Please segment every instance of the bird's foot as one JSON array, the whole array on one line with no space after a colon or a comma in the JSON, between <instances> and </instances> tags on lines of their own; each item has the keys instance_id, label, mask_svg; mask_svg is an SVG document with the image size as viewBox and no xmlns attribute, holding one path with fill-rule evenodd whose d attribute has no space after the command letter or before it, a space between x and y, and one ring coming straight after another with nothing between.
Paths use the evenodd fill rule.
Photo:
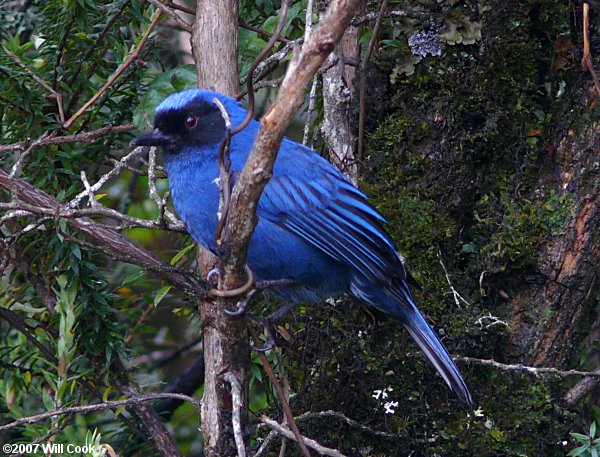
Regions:
<instances>
[{"instance_id":1,"label":"bird's foot","mask_svg":"<svg viewBox=\"0 0 600 457\"><path fill-rule=\"evenodd\" d=\"M263 325L267 338L265 344L260 347L251 345L252 350L265 353L273 349L276 345L274 336L275 332L273 321L268 318L256 321ZM255 318L251 317L254 320L256 320Z\"/></svg>"},{"instance_id":2,"label":"bird's foot","mask_svg":"<svg viewBox=\"0 0 600 457\"><path fill-rule=\"evenodd\" d=\"M247 309L253 297L258 289L251 289L248 293L243 299L237 302L235 311L230 311L226 309L223 311L228 315L234 317L242 316L242 315L246 314Z\"/></svg>"},{"instance_id":3,"label":"bird's foot","mask_svg":"<svg viewBox=\"0 0 600 457\"><path fill-rule=\"evenodd\" d=\"M206 281L211 285L216 288L218 284L219 274L219 268L215 267L208 272L208 273L206 277Z\"/></svg>"}]
</instances>

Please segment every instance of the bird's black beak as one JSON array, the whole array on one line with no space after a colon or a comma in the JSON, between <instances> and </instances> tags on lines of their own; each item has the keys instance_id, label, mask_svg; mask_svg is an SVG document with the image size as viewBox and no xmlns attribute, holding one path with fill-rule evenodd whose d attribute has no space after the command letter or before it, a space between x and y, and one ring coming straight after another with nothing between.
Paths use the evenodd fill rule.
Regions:
<instances>
[{"instance_id":1,"label":"bird's black beak","mask_svg":"<svg viewBox=\"0 0 600 457\"><path fill-rule=\"evenodd\" d=\"M171 136L164 134L160 129L156 128L153 131L134 138L129 144L130 147L147 146L159 146L166 147L173 144L173 139Z\"/></svg>"}]
</instances>

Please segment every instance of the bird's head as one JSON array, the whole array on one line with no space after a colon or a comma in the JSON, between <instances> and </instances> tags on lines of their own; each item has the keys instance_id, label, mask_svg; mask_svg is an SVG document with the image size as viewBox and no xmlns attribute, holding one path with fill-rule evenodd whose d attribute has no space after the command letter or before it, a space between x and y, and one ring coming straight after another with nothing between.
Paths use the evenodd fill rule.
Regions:
<instances>
[{"instance_id":1,"label":"bird's head","mask_svg":"<svg viewBox=\"0 0 600 457\"><path fill-rule=\"evenodd\" d=\"M245 115L245 111L236 100L216 92L202 89L189 89L169 96L156 108L153 130L134 139L130 143L130 147L143 146L161 146L167 151L177 151L184 147L200 147L220 143L226 133L226 127L222 114L214 100L216 98L222 103L229 115L233 126L241 123Z\"/></svg>"}]
</instances>

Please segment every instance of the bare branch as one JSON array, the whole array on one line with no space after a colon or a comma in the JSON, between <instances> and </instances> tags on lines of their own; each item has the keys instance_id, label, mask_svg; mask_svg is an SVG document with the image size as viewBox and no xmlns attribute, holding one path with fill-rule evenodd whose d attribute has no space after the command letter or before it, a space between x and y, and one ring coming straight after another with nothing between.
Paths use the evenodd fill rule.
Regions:
<instances>
[{"instance_id":1,"label":"bare branch","mask_svg":"<svg viewBox=\"0 0 600 457\"><path fill-rule=\"evenodd\" d=\"M49 133L51 132L46 131L41 137L29 145L27 149L19 155L12 168L10 173L10 177L12 178L20 175L24 161L33 151L39 147L43 140L49 137L54 136L56 132Z\"/></svg>"},{"instance_id":2,"label":"bare branch","mask_svg":"<svg viewBox=\"0 0 600 457\"><path fill-rule=\"evenodd\" d=\"M223 261L225 273L224 288L234 288L244 273L248 243L256 225L256 214L257 203L271 175L275 159L286 128L302 103L305 87L334 48L336 42L341 38L353 15L359 0L333 0L324 18L313 32L301 51L291 62L276 100L262 119L261 126L251 152L232 193L231 208L223 235Z\"/></svg>"},{"instance_id":3,"label":"bare branch","mask_svg":"<svg viewBox=\"0 0 600 457\"><path fill-rule=\"evenodd\" d=\"M332 457L347 457L339 451L335 449L325 447L320 444L316 441L309 438L303 436L302 438L306 443L310 447L320 454ZM269 427L288 439L296 440L296 436L288 428L283 426L276 421L273 420L266 416L262 416L261 421Z\"/></svg>"},{"instance_id":4,"label":"bare branch","mask_svg":"<svg viewBox=\"0 0 600 457\"><path fill-rule=\"evenodd\" d=\"M456 361L470 363L479 365L490 366L497 368L503 371L521 371L535 376L546 375L552 375L560 377L580 376L596 378L600 378L600 369L592 372L576 370L562 370L552 367L536 367L519 364L506 364L495 361L491 359L482 359L464 356L455 356L452 358Z\"/></svg>"},{"instance_id":5,"label":"bare branch","mask_svg":"<svg viewBox=\"0 0 600 457\"><path fill-rule=\"evenodd\" d=\"M175 8L171 5L167 5L158 0L146 0L150 3L162 11L174 20L174 22L184 29L184 30L191 33L192 29L192 25L187 22L171 9L170 10L169 6L174 8L173 9L178 9L180 8Z\"/></svg>"},{"instance_id":6,"label":"bare branch","mask_svg":"<svg viewBox=\"0 0 600 457\"><path fill-rule=\"evenodd\" d=\"M234 434L234 437L237 449L238 457L246 457L246 453L244 441L242 433L241 418L241 411L244 406L242 404L242 396L240 383L234 374L230 372L224 373L224 380L230 384L232 397L232 418Z\"/></svg>"},{"instance_id":7,"label":"bare branch","mask_svg":"<svg viewBox=\"0 0 600 457\"><path fill-rule=\"evenodd\" d=\"M573 406L580 400L593 390L600 382L600 367L592 373L585 375L586 377L569 390L563 399L567 405Z\"/></svg>"},{"instance_id":8,"label":"bare branch","mask_svg":"<svg viewBox=\"0 0 600 457\"><path fill-rule=\"evenodd\" d=\"M397 18L406 17L413 19L418 19L422 21L431 21L436 17L430 13L423 12L414 10L393 10L391 11L386 11L384 14L389 17L393 18ZM355 18L351 23L351 25L356 26L362 25L374 20L380 17L380 13L376 11L370 12L360 17Z\"/></svg>"},{"instance_id":9,"label":"bare branch","mask_svg":"<svg viewBox=\"0 0 600 457\"><path fill-rule=\"evenodd\" d=\"M167 201L169 195L168 191L162 199L159 195L156 186L156 147L151 147L149 151L148 162L148 186L150 195L155 202L159 210L159 216L158 221L161 223L166 225L164 219L165 216L175 225L183 229L183 223L166 207Z\"/></svg>"},{"instance_id":10,"label":"bare branch","mask_svg":"<svg viewBox=\"0 0 600 457\"><path fill-rule=\"evenodd\" d=\"M385 9L387 8L388 0L383 0L377 16L377 20L370 39L366 53L360 64L360 75L359 98L359 115L358 138L357 154L358 160L361 160L363 156L364 132L365 125L366 83L368 64L374 49L375 44L379 39L379 33L383 21Z\"/></svg>"},{"instance_id":11,"label":"bare branch","mask_svg":"<svg viewBox=\"0 0 600 457\"><path fill-rule=\"evenodd\" d=\"M293 416L289 403L286 398L285 393L275 374L271 365L263 352L258 352L259 358L271 382L275 388L279 398L280 403L284 411L286 419L293 432L294 438L301 450L303 455L306 457L310 457L310 454L302 437ZM247 326L250 332L254 341L254 344L259 345L260 341L256 332L251 326Z\"/></svg>"},{"instance_id":12,"label":"bare branch","mask_svg":"<svg viewBox=\"0 0 600 457\"><path fill-rule=\"evenodd\" d=\"M163 11L157 10L154 14L151 22L135 50L130 55L108 80L100 90L87 102L68 120L64 124L64 128L66 129L70 128L75 121L82 115L108 90L120 76L137 58L144 47L156 25L157 25Z\"/></svg>"},{"instance_id":13,"label":"bare branch","mask_svg":"<svg viewBox=\"0 0 600 457\"><path fill-rule=\"evenodd\" d=\"M172 267L154 255L146 251L115 231L104 227L87 218L74 218L69 220L70 224L83 232L90 238L100 243L103 248L119 256L128 258L129 262L156 272L158 276L170 282L192 297L199 295L201 291L200 285L192 278L175 271ZM10 179L9 174L0 168L0 186L12 192L22 201L45 211L49 209L54 215L58 211L62 204L49 195L20 179L16 178ZM89 210L98 211L93 209Z\"/></svg>"},{"instance_id":14,"label":"bare branch","mask_svg":"<svg viewBox=\"0 0 600 457\"><path fill-rule=\"evenodd\" d=\"M58 107L59 115L59 119L61 124L65 122L65 117L62 94L58 92L49 85L41 78L34 73L19 57L3 46L3 50L21 67L39 84L56 99Z\"/></svg>"},{"instance_id":15,"label":"bare branch","mask_svg":"<svg viewBox=\"0 0 600 457\"><path fill-rule=\"evenodd\" d=\"M39 138L38 147L66 143L91 142L101 137L129 131L135 128L134 124L124 124L126 125L115 126L109 125L96 130L71 135L59 136L48 136L44 138ZM31 145L31 141L25 141L6 145L0 145L0 153L15 150L25 150Z\"/></svg>"},{"instance_id":16,"label":"bare branch","mask_svg":"<svg viewBox=\"0 0 600 457\"><path fill-rule=\"evenodd\" d=\"M142 395L135 397L122 400L111 401L107 401L95 404L70 407L64 407L44 413L19 419L5 425L0 425L0 432L6 431L19 426L26 424L36 423L58 416L69 414L86 413L108 409L115 409L124 406L128 406L156 400L171 399L175 399L192 403L199 411L201 402L194 398L186 395L171 393L154 394Z\"/></svg>"}]
</instances>

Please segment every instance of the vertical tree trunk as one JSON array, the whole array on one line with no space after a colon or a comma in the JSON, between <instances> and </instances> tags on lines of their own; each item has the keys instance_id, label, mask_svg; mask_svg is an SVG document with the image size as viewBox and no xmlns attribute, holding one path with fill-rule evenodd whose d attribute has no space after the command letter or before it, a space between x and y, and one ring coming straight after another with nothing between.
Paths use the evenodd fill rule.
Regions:
<instances>
[{"instance_id":1,"label":"vertical tree trunk","mask_svg":"<svg viewBox=\"0 0 600 457\"><path fill-rule=\"evenodd\" d=\"M579 131L569 130L554 152L555 160L548 160L545 167L541 169L536 194L547 197L547 193L554 191L558 198L565 197L570 201L568 217L560 230L560 236L541 247L538 268L540 280L530 284L513 299L512 305L515 313L510 325L514 330L509 348L510 356L534 365L567 367L576 356L577 346L571 343L581 340L582 332L586 334L597 315L590 314L598 274L597 267L600 260L600 214L598 204L600 189L599 168L597 151L600 144L599 123L593 123Z\"/></svg>"},{"instance_id":2,"label":"vertical tree trunk","mask_svg":"<svg viewBox=\"0 0 600 457\"><path fill-rule=\"evenodd\" d=\"M321 131L328 147L331 162L348 176L355 186L358 182L358 165L356 161L356 145L357 139L354 132L356 123L351 113L351 108L353 103L355 68L346 66L345 61L346 57L358 60L359 56L358 27L352 27L347 28L342 39L328 59L326 67L335 62L327 71L323 72L323 92L324 116Z\"/></svg>"},{"instance_id":3,"label":"vertical tree trunk","mask_svg":"<svg viewBox=\"0 0 600 457\"><path fill-rule=\"evenodd\" d=\"M203 324L204 340L205 376L201 423L205 446L204 455L209 456L237 455L236 447L233 436L231 386L224 379L226 373L232 373L241 385L242 405L247 408L247 392L249 363L249 351L247 331L243 320L229 317L224 312L224 304L222 300L200 302L200 312ZM239 89L237 36L238 4L237 0L209 0L197 2L196 17L191 38L193 54L197 67L198 83L200 87L209 88L230 95L235 95ZM218 262L212 254L199 247L198 260L200 274L205 274ZM247 409L241 412L242 431L247 421Z\"/></svg>"},{"instance_id":4,"label":"vertical tree trunk","mask_svg":"<svg viewBox=\"0 0 600 457\"><path fill-rule=\"evenodd\" d=\"M238 16L238 0L210 0L204 1L198 0L196 7L196 16L192 31L191 39L193 56L197 67L198 82L201 87L212 89L234 97L239 87L239 79L237 66L238 54L237 38Z\"/></svg>"}]
</instances>

